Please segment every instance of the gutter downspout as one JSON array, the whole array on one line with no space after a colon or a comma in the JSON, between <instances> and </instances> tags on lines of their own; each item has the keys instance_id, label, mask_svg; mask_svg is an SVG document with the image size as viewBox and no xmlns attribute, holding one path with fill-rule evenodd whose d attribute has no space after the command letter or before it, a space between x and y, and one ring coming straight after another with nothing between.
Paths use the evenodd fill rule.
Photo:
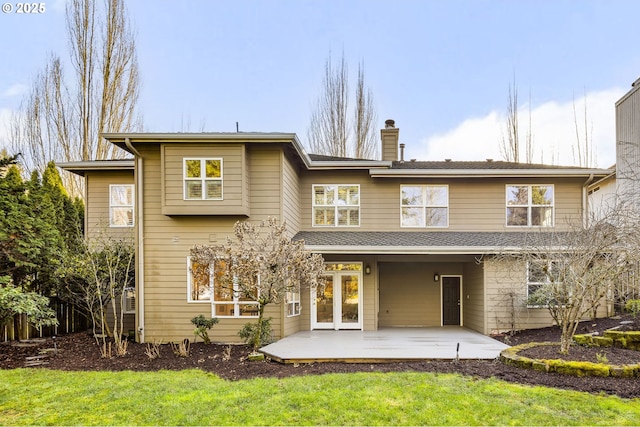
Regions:
<instances>
[{"instance_id":1,"label":"gutter downspout","mask_svg":"<svg viewBox=\"0 0 640 427\"><path fill-rule=\"evenodd\" d=\"M126 137L125 142L126 147L134 154L136 163L134 171L135 175L136 195L135 199L136 207L137 246L136 261L136 309L138 325L137 330L140 344L145 342L144 327L145 323L144 278L144 246L143 242L144 236L143 217L143 158L139 152L135 149L131 143L130 138Z\"/></svg>"},{"instance_id":2,"label":"gutter downspout","mask_svg":"<svg viewBox=\"0 0 640 427\"><path fill-rule=\"evenodd\" d=\"M588 199L587 188L594 180L594 174L592 173L589 177L584 183L582 187L582 197L583 219L583 226L587 227L589 224L589 206Z\"/></svg>"}]
</instances>

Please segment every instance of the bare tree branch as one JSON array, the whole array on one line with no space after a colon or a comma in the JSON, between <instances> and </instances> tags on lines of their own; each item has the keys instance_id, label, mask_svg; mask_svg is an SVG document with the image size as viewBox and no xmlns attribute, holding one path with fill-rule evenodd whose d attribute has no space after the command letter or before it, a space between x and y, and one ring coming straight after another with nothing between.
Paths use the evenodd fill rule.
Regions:
<instances>
[{"instance_id":1,"label":"bare tree branch","mask_svg":"<svg viewBox=\"0 0 640 427\"><path fill-rule=\"evenodd\" d=\"M349 100L348 67L343 53L339 64L334 69L330 55L325 64L325 71L323 79L322 92L311 115L309 127L307 131L309 149L314 153L342 157L371 158L377 156L376 135L374 129L376 118L371 91L365 88L364 79L364 66L360 63L358 71L358 79L356 87L356 102L353 112L353 124L350 126L349 113Z\"/></svg>"},{"instance_id":2,"label":"bare tree branch","mask_svg":"<svg viewBox=\"0 0 640 427\"><path fill-rule=\"evenodd\" d=\"M71 0L67 5L66 14L70 61L73 73L65 75L58 55L52 55L43 71L36 76L32 84L32 89L11 121L11 149L25 153L25 166L28 171L38 170L42 172L49 161L103 160L124 157L125 153L99 136L103 132L118 132L135 131L141 127L136 111L139 89L139 78L134 35L127 20L124 0L105 0L101 3L88 0ZM71 194L82 195L82 179L66 173L63 177L65 185Z\"/></svg>"}]
</instances>

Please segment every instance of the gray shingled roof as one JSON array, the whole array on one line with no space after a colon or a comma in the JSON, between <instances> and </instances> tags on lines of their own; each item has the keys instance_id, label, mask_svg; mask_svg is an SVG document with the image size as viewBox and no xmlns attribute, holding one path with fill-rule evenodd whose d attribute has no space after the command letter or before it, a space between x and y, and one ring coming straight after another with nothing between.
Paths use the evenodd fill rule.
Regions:
<instances>
[{"instance_id":1,"label":"gray shingled roof","mask_svg":"<svg viewBox=\"0 0 640 427\"><path fill-rule=\"evenodd\" d=\"M348 162L357 161L369 162L373 159L364 159L344 157L340 157L327 155L315 154L308 154L309 158L313 161L350 161Z\"/></svg>"},{"instance_id":2,"label":"gray shingled roof","mask_svg":"<svg viewBox=\"0 0 640 427\"><path fill-rule=\"evenodd\" d=\"M391 249L397 249L410 248L414 249L424 248L424 251L456 249L457 253L468 249L468 253L481 253L503 249L527 246L539 246L553 241L561 242L563 233L528 232L430 232L426 231L406 232L354 232L332 231L301 231L294 236L294 240L304 240L306 246L312 248L322 247L330 250L365 248L370 251L378 249L382 252Z\"/></svg>"}]
</instances>

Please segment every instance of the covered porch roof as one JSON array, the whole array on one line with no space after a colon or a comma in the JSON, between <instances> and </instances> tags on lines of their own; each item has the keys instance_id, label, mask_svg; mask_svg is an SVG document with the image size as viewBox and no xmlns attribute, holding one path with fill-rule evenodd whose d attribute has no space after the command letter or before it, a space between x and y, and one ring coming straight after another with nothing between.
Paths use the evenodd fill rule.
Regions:
<instances>
[{"instance_id":1,"label":"covered porch roof","mask_svg":"<svg viewBox=\"0 0 640 427\"><path fill-rule=\"evenodd\" d=\"M393 254L487 254L508 251L518 251L528 247L538 247L556 244L560 246L567 232L460 232L426 231L387 232L301 231L294 236L293 240L303 240L307 249L315 252L326 253Z\"/></svg>"}]
</instances>

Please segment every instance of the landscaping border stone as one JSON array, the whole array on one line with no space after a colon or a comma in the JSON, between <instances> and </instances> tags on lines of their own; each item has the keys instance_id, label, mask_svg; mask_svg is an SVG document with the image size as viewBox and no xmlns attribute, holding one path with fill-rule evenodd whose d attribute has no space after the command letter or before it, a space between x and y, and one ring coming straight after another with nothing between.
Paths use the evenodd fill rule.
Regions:
<instances>
[{"instance_id":1,"label":"landscaping border stone","mask_svg":"<svg viewBox=\"0 0 640 427\"><path fill-rule=\"evenodd\" d=\"M549 372L554 372L582 377L587 376L610 377L640 377L640 363L632 365L613 365L581 361L567 361L560 359L532 359L518 354L519 352L533 347L542 346L556 346L560 344L556 342L535 342L518 345L504 350L500 353L500 360L505 364L519 367L527 369L532 369Z\"/></svg>"}]
</instances>

